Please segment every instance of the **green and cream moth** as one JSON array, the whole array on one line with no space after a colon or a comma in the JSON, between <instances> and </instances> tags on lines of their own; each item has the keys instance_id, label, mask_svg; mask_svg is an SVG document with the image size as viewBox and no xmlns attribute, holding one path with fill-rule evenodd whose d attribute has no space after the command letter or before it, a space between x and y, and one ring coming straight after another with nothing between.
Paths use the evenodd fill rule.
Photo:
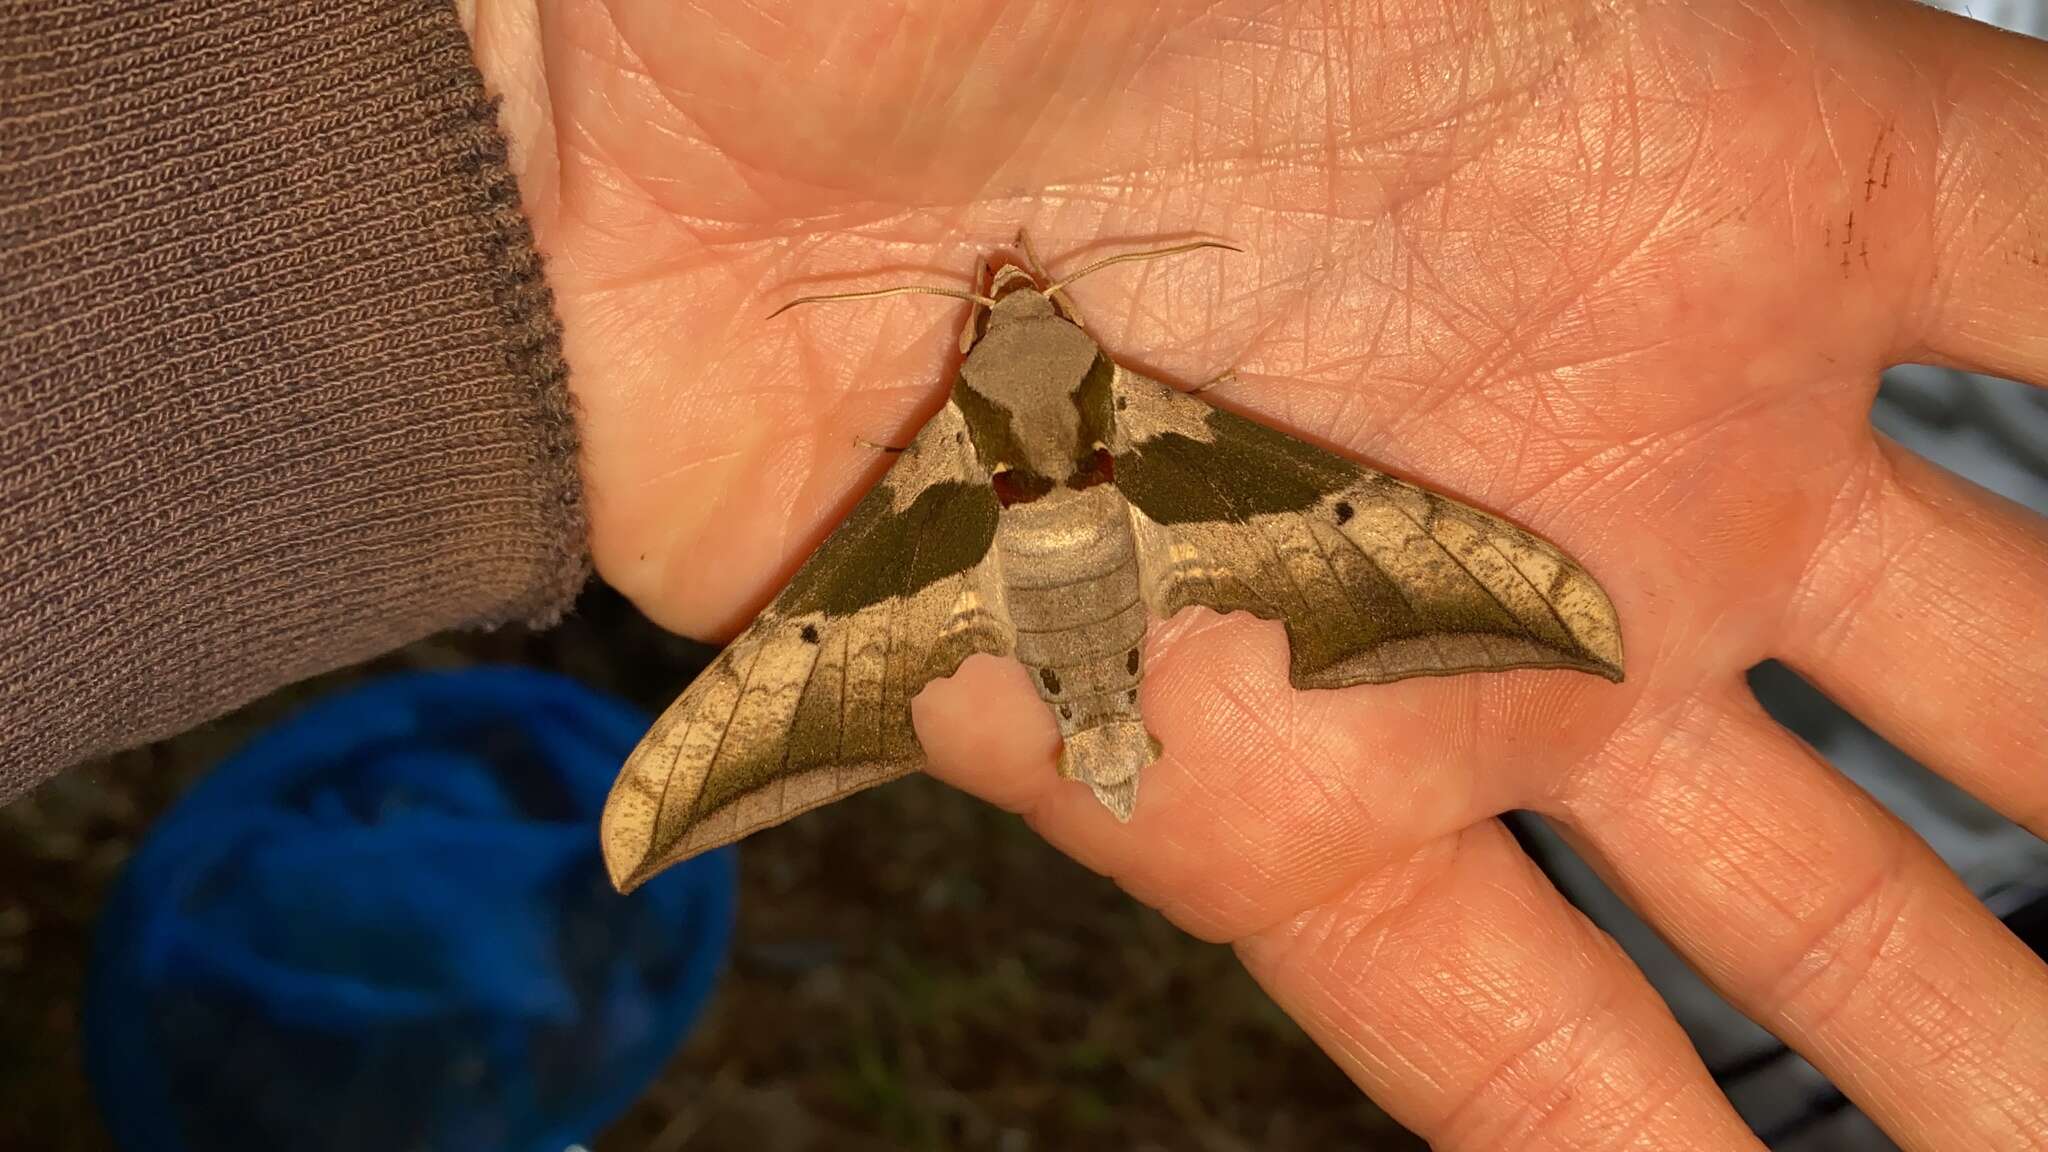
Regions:
<instances>
[{"instance_id":1,"label":"green and cream moth","mask_svg":"<svg viewBox=\"0 0 2048 1152\"><path fill-rule=\"evenodd\" d=\"M947 402L763 613L667 709L626 762L604 809L601 843L614 884L626 891L679 860L923 766L910 700L977 651L1022 661L1060 725L1060 774L1083 781L1120 820L1132 817L1141 769L1160 754L1137 705L1146 626L1193 604L1283 622L1295 687L1330 689L1418 676L1533 667L1569 668L1620 681L1624 662L1616 613L1601 586L1562 550L1502 520L1217 408L1115 364L1081 327L1060 288L1034 269L1001 263L986 295L937 290L979 302L961 341L966 355Z\"/></svg>"}]
</instances>

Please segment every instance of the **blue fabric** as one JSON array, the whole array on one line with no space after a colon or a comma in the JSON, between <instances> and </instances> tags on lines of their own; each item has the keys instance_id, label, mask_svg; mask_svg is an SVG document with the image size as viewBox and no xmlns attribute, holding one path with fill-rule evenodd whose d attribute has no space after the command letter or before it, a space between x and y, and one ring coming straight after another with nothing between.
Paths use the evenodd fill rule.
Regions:
<instances>
[{"instance_id":1,"label":"blue fabric","mask_svg":"<svg viewBox=\"0 0 2048 1152\"><path fill-rule=\"evenodd\" d=\"M610 889L599 857L596 822L612 777L647 725L632 707L558 676L511 667L395 676L325 699L264 734L209 775L152 828L102 912L86 1015L88 1067L103 1114L124 1152L336 1151L554 1152L593 1135L631 1103L672 1054L709 994L730 941L735 867L729 850L694 859L622 898Z\"/></svg>"}]
</instances>

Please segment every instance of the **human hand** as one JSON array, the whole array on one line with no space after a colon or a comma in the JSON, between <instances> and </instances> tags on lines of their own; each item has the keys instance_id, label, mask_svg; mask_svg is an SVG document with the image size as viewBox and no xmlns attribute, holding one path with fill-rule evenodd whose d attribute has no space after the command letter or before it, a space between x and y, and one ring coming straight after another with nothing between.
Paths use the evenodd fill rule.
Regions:
<instances>
[{"instance_id":1,"label":"human hand","mask_svg":"<svg viewBox=\"0 0 2048 1152\"><path fill-rule=\"evenodd\" d=\"M1627 644L1627 683L1534 670L1301 694L1289 689L1279 628L1195 611L1152 631L1142 707L1165 747L1128 826L1053 772L1056 729L1017 666L978 658L917 702L933 772L1022 814L1047 837L1202 937L1230 941L1276 999L1392 1114L1441 1147L1754 1147L1640 972L1551 888L1494 817L1519 807L1550 817L1731 1001L1809 1057L1907 1148L2048 1147L2048 969L2005 931L1915 836L1761 713L1743 670L1776 655L1920 759L2039 834L2048 828L2048 527L1873 436L1865 416L1882 366L1917 359L2048 380L2047 180L2048 49L1900 3L1578 1L1503 14L1479 3L819 4L571 0L536 10L481 2L466 18L503 113L559 306L579 405L597 567L658 622L695 635L730 636L772 593L887 463L860 440L901 444L940 401L962 308L904 298L762 318L795 292L954 280L1024 224L1059 272L1105 251L1202 233L1249 248L1096 275L1072 292L1095 337L1121 361L1187 383L1237 371L1209 397L1516 520L1575 554L1615 599Z\"/></svg>"}]
</instances>

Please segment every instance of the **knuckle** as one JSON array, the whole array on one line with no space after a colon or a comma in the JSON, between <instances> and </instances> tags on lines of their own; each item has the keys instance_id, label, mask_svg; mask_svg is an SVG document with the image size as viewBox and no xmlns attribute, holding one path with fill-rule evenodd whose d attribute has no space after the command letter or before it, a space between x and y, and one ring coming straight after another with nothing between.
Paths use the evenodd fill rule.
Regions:
<instances>
[{"instance_id":1,"label":"knuckle","mask_svg":"<svg viewBox=\"0 0 2048 1152\"><path fill-rule=\"evenodd\" d=\"M1911 894L1902 880L1902 851L1895 851L1858 884L1843 887L1844 897L1817 910L1778 959L1761 970L1755 1007L1764 1021L1783 1021L1809 1034L1821 1035L1838 1027L1841 1017L1875 984L1883 984L1898 967L1901 936L1908 930Z\"/></svg>"},{"instance_id":2,"label":"knuckle","mask_svg":"<svg viewBox=\"0 0 2048 1152\"><path fill-rule=\"evenodd\" d=\"M1632 1146L1685 1068L1668 1062L1638 1078L1632 1071L1635 1032L1620 1002L1622 981L1609 980L1598 990L1514 1039L1486 1074L1475 1081L1429 1136L1438 1146L1513 1150L1560 1145L1591 1149Z\"/></svg>"}]
</instances>

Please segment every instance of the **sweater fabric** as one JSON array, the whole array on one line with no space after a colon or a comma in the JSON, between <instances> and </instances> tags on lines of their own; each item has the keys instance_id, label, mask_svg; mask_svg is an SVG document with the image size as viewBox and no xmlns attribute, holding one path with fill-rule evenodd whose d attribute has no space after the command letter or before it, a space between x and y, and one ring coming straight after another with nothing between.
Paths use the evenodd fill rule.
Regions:
<instances>
[{"instance_id":1,"label":"sweater fabric","mask_svg":"<svg viewBox=\"0 0 2048 1152\"><path fill-rule=\"evenodd\" d=\"M177 732L299 678L358 661L442 629L553 620L587 575L574 422L556 318L495 117L454 8L437 0L18 0L0 7L0 802L75 761Z\"/></svg>"}]
</instances>

